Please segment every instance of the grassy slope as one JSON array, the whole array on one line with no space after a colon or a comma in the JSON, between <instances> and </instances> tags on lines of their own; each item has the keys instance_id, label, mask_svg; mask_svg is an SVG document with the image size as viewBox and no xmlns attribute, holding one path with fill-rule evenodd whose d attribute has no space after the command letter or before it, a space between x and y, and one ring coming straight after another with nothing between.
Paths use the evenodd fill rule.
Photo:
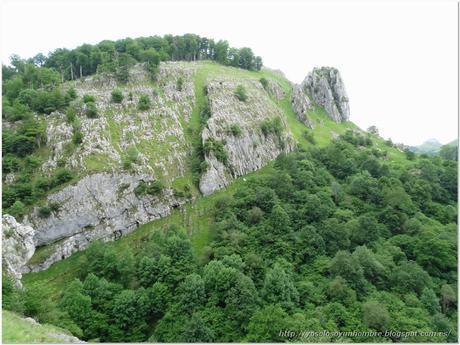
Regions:
<instances>
[{"instance_id":1,"label":"grassy slope","mask_svg":"<svg viewBox=\"0 0 460 345\"><path fill-rule=\"evenodd\" d=\"M28 321L20 317L17 314L4 310L2 312L2 342L5 343L62 343L64 340L52 336L52 334L68 334L69 332L54 326L46 324L39 324L35 325Z\"/></svg>"},{"instance_id":2,"label":"grassy slope","mask_svg":"<svg viewBox=\"0 0 460 345\"><path fill-rule=\"evenodd\" d=\"M142 225L139 229L115 242L108 243L107 245L114 246L121 252L125 250L132 250L135 254L142 245L143 240L147 238L148 234L169 224L177 224L189 233L195 251L198 256L202 255L204 247L209 243L213 204L223 195L233 193L238 186L245 183L245 177L239 177L230 186L208 197L201 197L195 186L193 192L196 199L179 210L175 209L170 216ZM297 119L290 102L292 90L289 81L277 73L270 70L263 70L259 72L243 70L207 62L198 62L199 67L195 77L195 85L197 100L190 122L182 125L190 127L193 131L187 131L187 141L200 140L199 136L200 118L199 110L204 100L203 87L208 77L223 75L229 75L240 78L253 78L258 80L262 77L278 81L285 93L285 98L280 101L273 100L285 113L290 130L300 146L306 148L312 145L302 136L307 127ZM23 281L25 286L30 287L35 284L46 287L47 298L56 299L59 291L76 276L77 268L82 257L82 252L73 255L69 258L56 263L46 270L38 273L24 274ZM315 125L313 132L318 146L325 146L331 141L334 135L343 133L348 129L359 129L351 122L338 124L329 119L322 109L312 111L309 115ZM383 139L374 136L373 140L377 148L388 151L390 163L394 162L407 164L404 154L395 148L391 148L385 145ZM191 172L173 182L173 185L178 186L186 184L193 185ZM45 247L38 249L31 260L38 263L46 257L46 251L50 250ZM270 171L271 163L264 168L249 175L255 175L259 176Z\"/></svg>"}]
</instances>

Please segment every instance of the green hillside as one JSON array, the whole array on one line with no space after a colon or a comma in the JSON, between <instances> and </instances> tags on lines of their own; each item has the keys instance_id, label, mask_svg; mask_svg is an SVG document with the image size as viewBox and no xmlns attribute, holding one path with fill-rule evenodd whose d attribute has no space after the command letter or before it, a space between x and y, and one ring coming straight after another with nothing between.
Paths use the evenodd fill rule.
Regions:
<instances>
[{"instance_id":1,"label":"green hillside","mask_svg":"<svg viewBox=\"0 0 460 345\"><path fill-rule=\"evenodd\" d=\"M69 342L67 337L71 333L57 326L36 324L30 321L20 317L14 313L6 310L2 310L2 343L65 343Z\"/></svg>"},{"instance_id":2,"label":"green hillside","mask_svg":"<svg viewBox=\"0 0 460 345\"><path fill-rule=\"evenodd\" d=\"M23 290L14 288L11 279L3 279L3 326L3 342L54 342L52 334L62 328L87 342L457 342L457 319L457 163L449 156L422 156L400 150L389 141L361 130L352 121L336 122L316 103L306 112L312 129L298 119L292 107L293 86L282 74L260 66L262 61L244 48L237 50L220 41L215 43L228 54L209 53L221 50L190 43L204 42L198 37L185 35L181 37L147 38L107 43L51 54L44 67L19 68L4 82L7 128L4 138L4 171L14 177L4 181L3 210L20 218L27 215L45 230L54 224L51 214L72 214L71 206L82 207L81 203L65 204L75 193L64 195L61 204L46 198L97 173L155 176L155 180L138 182L132 194L150 194L150 198L128 198L123 192L133 186L128 183L115 190L116 200L110 207L126 202L126 213L137 212L133 200L146 207L165 202L169 195L184 203L174 203L168 216L145 223L115 241L92 241L88 248L60 258L47 269L22 275ZM230 183L207 197L200 193L200 179L212 168ZM28 265L44 263L65 240L60 239L37 248ZM252 149L254 160L265 157L257 167L241 175L231 174L240 167L238 159ZM18 314L34 318L42 324L30 327ZM50 149L41 136L46 132L53 138ZM90 192L100 186L91 184L76 192ZM95 227L84 226L81 234L88 235ZM60 63L69 64L70 68L59 70ZM410 332L401 335L385 331ZM15 119L18 112L26 117ZM351 331L365 332L350 336Z\"/></svg>"}]
</instances>

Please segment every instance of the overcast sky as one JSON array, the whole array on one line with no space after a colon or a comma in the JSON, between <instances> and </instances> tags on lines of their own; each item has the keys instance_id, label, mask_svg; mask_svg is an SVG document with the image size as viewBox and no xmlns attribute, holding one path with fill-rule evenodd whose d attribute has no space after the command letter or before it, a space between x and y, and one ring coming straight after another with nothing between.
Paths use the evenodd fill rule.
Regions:
<instances>
[{"instance_id":1,"label":"overcast sky","mask_svg":"<svg viewBox=\"0 0 460 345\"><path fill-rule=\"evenodd\" d=\"M430 138L436 138L445 143L457 138L457 4L453 1L415 2L341 2L271 1L181 1L49 0L3 0L1 18L2 35L1 60L7 62L11 54L16 53L25 58L60 47L73 48L84 43L96 43L102 40L153 35L193 33L212 38L229 40L230 45L238 47L247 46L262 57L266 66L282 70L291 81L299 83L314 66L335 66L340 70L350 99L351 120L364 129L371 125L377 125L382 136L411 145L419 144Z\"/></svg>"}]
</instances>

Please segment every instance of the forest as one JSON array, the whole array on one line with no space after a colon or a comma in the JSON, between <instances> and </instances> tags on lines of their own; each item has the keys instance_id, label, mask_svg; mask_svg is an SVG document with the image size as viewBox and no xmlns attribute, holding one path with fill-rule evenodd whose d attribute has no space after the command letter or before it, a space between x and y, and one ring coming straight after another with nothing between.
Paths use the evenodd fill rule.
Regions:
<instances>
[{"instance_id":1,"label":"forest","mask_svg":"<svg viewBox=\"0 0 460 345\"><path fill-rule=\"evenodd\" d=\"M174 225L159 228L146 239L138 250L116 251L111 243L94 242L80 257L77 277L58 293L57 301L43 300L39 289L17 290L6 276L3 280L3 307L67 329L83 340L106 342L379 342L457 342L457 162L436 157L407 154L407 158L396 161L386 161L386 151L376 148L370 135L349 131L324 147L315 146L279 156L265 172L249 178L234 191L219 198L212 209L212 238L203 255L197 256L185 231ZM432 335L402 337L395 332L386 337L359 336L351 338L286 336L285 330L332 331L426 331Z\"/></svg>"}]
</instances>

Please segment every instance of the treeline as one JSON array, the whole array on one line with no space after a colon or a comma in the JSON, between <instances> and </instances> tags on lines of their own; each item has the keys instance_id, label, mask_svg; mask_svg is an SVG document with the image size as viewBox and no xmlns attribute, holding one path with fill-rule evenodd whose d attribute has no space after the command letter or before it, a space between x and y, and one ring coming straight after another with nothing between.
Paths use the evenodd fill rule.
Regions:
<instances>
[{"instance_id":1,"label":"treeline","mask_svg":"<svg viewBox=\"0 0 460 345\"><path fill-rule=\"evenodd\" d=\"M135 39L129 38L112 41L106 40L94 45L86 44L71 50L62 48L54 50L47 56L39 54L25 62L16 56L12 57L11 63L13 67L3 67L4 78L8 79L18 72L22 72L25 67L31 64L35 66L48 68L59 73L60 81L70 80L89 75L102 71L115 71L118 67L132 64L138 62L148 62L158 59L162 61L185 61L212 60L224 65L232 66L250 70L260 70L262 66L262 60L260 56L255 56L250 48L236 48L230 47L227 41L223 40L218 41L193 34L185 34L180 36L166 35L162 37L158 36L140 37Z\"/></svg>"},{"instance_id":2,"label":"treeline","mask_svg":"<svg viewBox=\"0 0 460 345\"><path fill-rule=\"evenodd\" d=\"M328 146L280 156L268 172L249 179L232 194L223 196L214 203L211 240L202 258L197 258L188 237L175 225L159 229L143 239L136 251L113 244L94 243L78 258L79 278L67 284L56 305L49 304L35 286L22 296L8 285L3 300L25 313L67 328L84 339L106 342L293 342L332 342L336 341L375 342L387 341L436 342L456 341L457 240L457 167L455 162L434 157L385 162L386 153L376 148L368 138L349 132ZM281 330L305 330L314 331L382 331L387 330L441 332L437 335L402 338L395 335L383 339L370 336L348 338L299 338L282 336Z\"/></svg>"}]
</instances>

